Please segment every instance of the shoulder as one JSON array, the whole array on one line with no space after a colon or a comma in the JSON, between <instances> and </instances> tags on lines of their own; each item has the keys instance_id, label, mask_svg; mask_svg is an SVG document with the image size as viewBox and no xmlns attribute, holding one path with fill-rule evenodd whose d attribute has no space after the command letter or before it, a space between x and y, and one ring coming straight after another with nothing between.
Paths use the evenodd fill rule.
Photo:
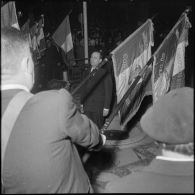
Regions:
<instances>
[{"instance_id":1,"label":"shoulder","mask_svg":"<svg viewBox=\"0 0 195 195\"><path fill-rule=\"evenodd\" d=\"M53 98L58 97L58 96L62 96L66 95L64 96L69 96L70 94L67 90L63 88L64 89L59 89L55 90L57 89L52 90L42 91L34 95L36 97Z\"/></svg>"},{"instance_id":2,"label":"shoulder","mask_svg":"<svg viewBox=\"0 0 195 195\"><path fill-rule=\"evenodd\" d=\"M70 93L65 89L60 89L58 90L53 90L43 91L38 93L34 95L33 99L35 100L33 101L38 101L50 103L55 103L56 101L56 103L60 101L61 102L65 101L66 100L70 100L68 101L72 100L72 97Z\"/></svg>"},{"instance_id":3,"label":"shoulder","mask_svg":"<svg viewBox=\"0 0 195 195\"><path fill-rule=\"evenodd\" d=\"M76 105L74 104L73 99L71 95L68 91L64 89L59 89L61 90L51 90L40 92L34 95L27 104L26 107L27 109L31 110L32 113L37 113L38 111L40 115L41 112L43 115L52 116L51 118L60 117L63 115L63 116L70 112L75 110L76 109Z\"/></svg>"}]
</instances>

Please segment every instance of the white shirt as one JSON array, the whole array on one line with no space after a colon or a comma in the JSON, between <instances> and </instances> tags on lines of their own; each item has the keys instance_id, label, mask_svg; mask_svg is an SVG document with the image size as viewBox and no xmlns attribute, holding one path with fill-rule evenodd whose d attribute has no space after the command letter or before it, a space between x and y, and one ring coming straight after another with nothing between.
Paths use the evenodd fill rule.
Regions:
<instances>
[{"instance_id":1,"label":"white shirt","mask_svg":"<svg viewBox=\"0 0 195 195\"><path fill-rule=\"evenodd\" d=\"M28 92L30 92L30 91L26 86L18 84L4 84L6 85L1 85L1 90L17 89L22 89Z\"/></svg>"},{"instance_id":2,"label":"white shirt","mask_svg":"<svg viewBox=\"0 0 195 195\"><path fill-rule=\"evenodd\" d=\"M156 156L156 159L164 160L173 161L186 161L184 162L189 161L194 161L194 158L176 158L172 157L160 156Z\"/></svg>"},{"instance_id":3,"label":"white shirt","mask_svg":"<svg viewBox=\"0 0 195 195\"><path fill-rule=\"evenodd\" d=\"M97 68L91 68L91 72L95 69Z\"/></svg>"}]
</instances>

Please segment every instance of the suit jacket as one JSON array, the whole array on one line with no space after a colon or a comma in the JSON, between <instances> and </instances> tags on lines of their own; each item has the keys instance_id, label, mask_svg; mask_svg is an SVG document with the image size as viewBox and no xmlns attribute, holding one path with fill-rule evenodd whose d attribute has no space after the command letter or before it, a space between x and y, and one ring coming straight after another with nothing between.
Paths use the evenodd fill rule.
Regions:
<instances>
[{"instance_id":1,"label":"suit jacket","mask_svg":"<svg viewBox=\"0 0 195 195\"><path fill-rule=\"evenodd\" d=\"M104 69L100 68L93 77L89 79L82 88L81 93L81 104L83 104L84 108L85 111L100 112L102 112L104 107L105 108L110 109L110 107L112 99L112 95L113 85L111 75ZM87 74L86 72L85 75L89 74L91 70L87 70Z\"/></svg>"},{"instance_id":2,"label":"suit jacket","mask_svg":"<svg viewBox=\"0 0 195 195\"><path fill-rule=\"evenodd\" d=\"M100 135L97 126L84 115L80 114L72 100L72 96L64 89L59 90L53 90L41 92L35 95L26 103L17 119L10 136L5 154L3 176L6 193L74 193L88 193L90 185L88 177L85 171L74 143L92 150L97 146L100 140ZM21 90L6 90L2 91L2 114L13 96Z\"/></svg>"},{"instance_id":3,"label":"suit jacket","mask_svg":"<svg viewBox=\"0 0 195 195\"><path fill-rule=\"evenodd\" d=\"M115 180L110 182L106 187L106 192L135 193L194 193L194 162L168 161L166 160L154 159L149 166L146 166L142 171L138 172L131 173L131 174L121 178Z\"/></svg>"}]
</instances>

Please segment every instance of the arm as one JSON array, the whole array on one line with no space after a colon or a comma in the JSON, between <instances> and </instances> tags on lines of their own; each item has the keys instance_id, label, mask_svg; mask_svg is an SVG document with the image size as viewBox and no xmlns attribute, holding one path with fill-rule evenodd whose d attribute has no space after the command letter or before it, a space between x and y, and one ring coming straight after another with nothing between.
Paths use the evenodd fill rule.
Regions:
<instances>
[{"instance_id":1,"label":"arm","mask_svg":"<svg viewBox=\"0 0 195 195\"><path fill-rule=\"evenodd\" d=\"M60 111L60 123L61 131L65 132L68 137L75 143L82 146L87 148L90 150L97 150L102 147L103 143L103 138L99 132L99 130L97 126L85 115L81 114L77 109L76 105L72 102L72 97L69 92L63 89L59 91L60 95L60 103L59 107Z\"/></svg>"}]
</instances>

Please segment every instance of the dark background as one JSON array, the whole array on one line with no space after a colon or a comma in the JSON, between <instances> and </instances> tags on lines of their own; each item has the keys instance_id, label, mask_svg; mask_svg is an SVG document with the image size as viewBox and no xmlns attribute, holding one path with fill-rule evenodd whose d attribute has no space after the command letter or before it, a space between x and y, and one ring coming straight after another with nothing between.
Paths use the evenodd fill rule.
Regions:
<instances>
[{"instance_id":1,"label":"dark background","mask_svg":"<svg viewBox=\"0 0 195 195\"><path fill-rule=\"evenodd\" d=\"M101 32L103 40L105 44L104 52L108 53L116 47L115 43L120 32L121 35L121 40L123 40L138 28L143 23L149 18L152 18L154 26L154 42L153 53L177 21L184 10L189 7L192 11L188 15L191 24L193 24L192 0L87 0L88 32L89 39L97 28ZM21 27L29 17L32 23L40 19L40 15L44 13L45 24L44 31L46 36L47 33L53 34L66 15L72 10L70 17L70 24L73 37L82 31L80 22L79 21L79 15L83 10L83 5L81 0L30 0L16 0L16 8L18 15L18 19ZM194 44L193 33L193 26L189 31L189 44L186 50L186 85L193 85L193 70L194 72L193 63ZM112 39L113 45L108 44L111 34L116 39ZM5 3L8 1L2 1ZM73 44L75 45L74 39Z\"/></svg>"},{"instance_id":2,"label":"dark background","mask_svg":"<svg viewBox=\"0 0 195 195\"><path fill-rule=\"evenodd\" d=\"M116 28L126 30L127 35L132 32L142 23L148 18L153 18L154 26L155 30L161 34L169 31L176 22L183 11L188 7L192 7L192 0L126 0L88 0L87 3L88 27L100 27L104 29L104 30ZM69 12L71 10L70 18L71 30L80 27L78 16L82 11L82 1L78 0L35 0L31 1L21 0L16 1L16 8L19 13L20 10L23 14L19 17L19 21L20 25L24 24L28 17L35 20L39 19L41 14L44 14L46 23L45 30L53 33L64 18ZM192 12L190 12L189 17L192 24Z\"/></svg>"}]
</instances>

